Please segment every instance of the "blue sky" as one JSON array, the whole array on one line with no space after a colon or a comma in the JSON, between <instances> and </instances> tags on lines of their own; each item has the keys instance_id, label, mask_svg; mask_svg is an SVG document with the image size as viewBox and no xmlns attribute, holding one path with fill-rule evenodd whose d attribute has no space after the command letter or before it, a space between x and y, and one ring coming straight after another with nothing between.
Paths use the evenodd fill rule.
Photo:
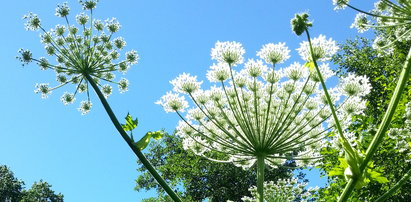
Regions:
<instances>
[{"instance_id":1,"label":"blue sky","mask_svg":"<svg viewBox=\"0 0 411 202\"><path fill-rule=\"evenodd\" d=\"M92 94L93 108L90 114L83 116L77 111L79 100L72 106L64 106L59 100L64 90L53 92L48 99L43 99L33 92L35 83L54 83L55 75L50 71L40 71L37 65L33 64L23 67L15 57L19 48L32 49L34 58L44 56L45 52L39 41L39 33L25 31L22 16L30 11L39 15L45 28L49 29L58 24L64 24L63 20L54 16L56 5L64 1L47 0L35 1L29 0L3 1L0 16L4 24L0 36L0 84L0 164L5 164L11 167L17 177L23 179L28 187L35 181L43 179L53 185L53 189L64 194L66 201L108 202L115 201L138 201L154 193L137 192L133 190L138 175L136 157L117 133L95 95ZM349 28L354 18L354 12L349 10L334 12L331 0L292 0L288 1L256 0L184 0L176 1L146 0L118 0L114 1L100 0L95 11L95 17L103 20L115 16L123 26L117 36L123 36L127 42L126 50L134 49L138 51L141 57L139 64L133 66L126 76L130 82L129 92L123 94L115 93L108 100L120 120L129 112L139 118L140 125L134 134L144 134L148 131L163 129L169 132L173 132L178 120L177 115L165 113L161 107L153 103L173 87L168 82L184 71L198 76L199 80L204 80L207 69L213 62L210 58L210 50L216 41L240 41L246 50L246 58L255 58L255 54L263 44L270 43L286 42L292 51L289 62L296 61L302 62L295 50L305 38L297 36L291 32L289 21L296 13L308 11L314 23L311 33L313 37L323 34L341 43L357 34L355 30ZM74 23L74 15L82 11L77 1L68 1L71 8L70 20ZM362 8L369 8L372 4L358 1L352 2ZM315 185L317 176L311 175Z\"/></svg>"}]
</instances>

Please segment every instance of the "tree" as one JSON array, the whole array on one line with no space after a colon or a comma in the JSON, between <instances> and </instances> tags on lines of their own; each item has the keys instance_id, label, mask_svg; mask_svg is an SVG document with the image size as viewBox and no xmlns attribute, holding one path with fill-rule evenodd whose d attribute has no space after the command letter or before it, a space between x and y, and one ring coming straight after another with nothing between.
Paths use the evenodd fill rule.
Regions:
<instances>
[{"instance_id":1,"label":"tree","mask_svg":"<svg viewBox=\"0 0 411 202\"><path fill-rule=\"evenodd\" d=\"M19 201L21 196L21 192L23 188L24 184L24 182L20 180L15 177L13 172L6 166L4 165L0 165L0 201L8 201L12 202Z\"/></svg>"},{"instance_id":2,"label":"tree","mask_svg":"<svg viewBox=\"0 0 411 202\"><path fill-rule=\"evenodd\" d=\"M14 174L8 167L4 165L0 165L0 201L11 202L18 202L16 201L23 202L63 202L64 196L60 193L57 194L51 189L53 186L42 180L38 181L40 182L35 182L29 190L24 190L24 181L17 179Z\"/></svg>"},{"instance_id":3,"label":"tree","mask_svg":"<svg viewBox=\"0 0 411 202\"><path fill-rule=\"evenodd\" d=\"M351 125L349 131L354 133L361 150L365 151L372 139L387 107L397 82L398 75L405 60L406 55L410 47L409 43L397 41L391 53L386 53L373 49L371 44L371 40L364 38L358 38L354 40L349 40L344 44L341 45L341 50L333 59L338 66L337 73L343 75L350 73L367 76L373 88L370 94L366 97L367 101L367 108L362 115L358 115L354 124ZM409 164L410 156L403 152L400 152L396 147L396 140L386 136L383 141L373 159L374 170L381 172L383 176L387 178L390 182L382 183L373 180L366 186L356 190L351 200L357 200L362 201L367 200L372 201L376 199L384 193L398 181L399 181L410 168ZM346 182L342 175L337 176L333 176L336 167L341 166L338 156L339 151L328 148L322 152L325 156L323 167L324 174L328 174L330 186L322 190L322 198L331 200L338 196L343 188ZM411 99L410 81L409 81L398 106L391 124L391 128L404 128L405 121L403 117L405 110L405 106ZM390 201L405 201L411 197L411 183L409 180L396 194L390 198ZM379 30L375 35L387 37L389 30Z\"/></svg>"},{"instance_id":4,"label":"tree","mask_svg":"<svg viewBox=\"0 0 411 202\"><path fill-rule=\"evenodd\" d=\"M208 160L196 155L192 152L184 149L180 138L174 135L165 134L162 140L150 143L150 148L147 153L147 157L151 162L162 174L164 178L173 185L184 196L183 200L190 201L200 201L207 198L212 201L228 201L226 200L238 201L244 196L251 196L249 188L256 185L256 181L255 177L256 173L256 169L244 170L231 164L219 163ZM136 181L137 185L135 189L139 191L143 189L148 190L154 188L158 190L159 198L151 198L144 201L169 201L161 194L161 187L158 186L143 166L139 163L138 171L144 173L138 177ZM268 181L275 181L282 179L290 178L295 167L294 162L287 162L284 167L268 170L266 167L265 178ZM303 181L304 175L300 173L299 179Z\"/></svg>"}]
</instances>

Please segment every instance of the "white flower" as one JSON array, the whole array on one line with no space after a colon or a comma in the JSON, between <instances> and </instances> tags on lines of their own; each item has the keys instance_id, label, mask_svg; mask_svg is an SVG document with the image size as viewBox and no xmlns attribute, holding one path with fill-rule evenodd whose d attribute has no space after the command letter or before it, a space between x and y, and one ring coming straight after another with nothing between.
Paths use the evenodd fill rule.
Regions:
<instances>
[{"instance_id":1,"label":"white flower","mask_svg":"<svg viewBox=\"0 0 411 202\"><path fill-rule=\"evenodd\" d=\"M139 59L139 54L138 56L137 51L133 50L131 51L126 52L126 59L129 64L134 65L132 64L137 64Z\"/></svg>"},{"instance_id":2,"label":"white flower","mask_svg":"<svg viewBox=\"0 0 411 202\"><path fill-rule=\"evenodd\" d=\"M86 14L82 13L81 13L77 15L76 16L76 20L78 24L83 25L84 25L88 22L89 18Z\"/></svg>"},{"instance_id":3,"label":"white flower","mask_svg":"<svg viewBox=\"0 0 411 202\"><path fill-rule=\"evenodd\" d=\"M371 85L369 82L368 78L365 76L358 76L351 73L349 73L347 77L342 78L341 83L339 87L341 92L347 96L364 96L368 94L371 90Z\"/></svg>"},{"instance_id":4,"label":"white flower","mask_svg":"<svg viewBox=\"0 0 411 202\"><path fill-rule=\"evenodd\" d=\"M175 112L177 111L184 112L184 110L188 107L188 103L187 102L183 96L179 97L179 95L171 92L167 92L167 94L161 97L161 99L154 103L157 104L158 104L162 106L166 112Z\"/></svg>"},{"instance_id":5,"label":"white flower","mask_svg":"<svg viewBox=\"0 0 411 202\"><path fill-rule=\"evenodd\" d=\"M245 63L245 70L249 76L254 77L258 77L262 75L263 74L268 71L268 67L265 65L264 65L262 60L258 60L250 59Z\"/></svg>"},{"instance_id":6,"label":"white flower","mask_svg":"<svg viewBox=\"0 0 411 202\"><path fill-rule=\"evenodd\" d=\"M302 78L306 78L309 74L309 73L308 69L303 67L300 63L296 62L295 62L288 67L284 69L284 74L290 79L296 81Z\"/></svg>"},{"instance_id":7,"label":"white flower","mask_svg":"<svg viewBox=\"0 0 411 202\"><path fill-rule=\"evenodd\" d=\"M338 51L338 46L337 46L335 41L330 38L328 41L324 35L320 35L320 36L311 40L313 49L313 53L314 59L318 60L319 61L325 61L330 60L333 55ZM312 60L310 52L310 48L309 43L308 41L303 41L305 42L300 43L300 47L297 50L302 59L306 61L310 61Z\"/></svg>"},{"instance_id":8,"label":"white flower","mask_svg":"<svg viewBox=\"0 0 411 202\"><path fill-rule=\"evenodd\" d=\"M230 78L230 68L228 64L224 63L219 63L217 64L212 64L214 65L210 66L210 70L207 71L207 79L211 82L223 82Z\"/></svg>"},{"instance_id":9,"label":"white flower","mask_svg":"<svg viewBox=\"0 0 411 202\"><path fill-rule=\"evenodd\" d=\"M106 26L109 32L114 33L118 31L119 31L119 30L121 27L120 23L118 22L116 18L110 18L112 19L108 19L104 22L106 22Z\"/></svg>"},{"instance_id":10,"label":"white flower","mask_svg":"<svg viewBox=\"0 0 411 202\"><path fill-rule=\"evenodd\" d=\"M64 4L58 4L57 6L55 15L59 17L65 17L69 14L70 8L68 6L67 2L62 3Z\"/></svg>"},{"instance_id":11,"label":"white flower","mask_svg":"<svg viewBox=\"0 0 411 202\"><path fill-rule=\"evenodd\" d=\"M355 18L354 22L353 23L350 27L351 28L356 28L360 34L368 30L369 29L368 25L368 21L367 16L363 13L358 13Z\"/></svg>"},{"instance_id":12,"label":"white flower","mask_svg":"<svg viewBox=\"0 0 411 202\"><path fill-rule=\"evenodd\" d=\"M198 82L197 80L197 76L190 76L190 74L183 73L173 80L169 82L174 86L173 91L180 93L185 93L190 94L194 92L199 89L202 82Z\"/></svg>"},{"instance_id":13,"label":"white flower","mask_svg":"<svg viewBox=\"0 0 411 202\"><path fill-rule=\"evenodd\" d=\"M333 5L335 6L334 10L344 9L348 6L346 4L350 3L349 2L349 0L333 0Z\"/></svg>"},{"instance_id":14,"label":"white flower","mask_svg":"<svg viewBox=\"0 0 411 202\"><path fill-rule=\"evenodd\" d=\"M124 93L124 92L128 91L129 81L127 79L123 78L119 81L118 86L120 93Z\"/></svg>"},{"instance_id":15,"label":"white flower","mask_svg":"<svg viewBox=\"0 0 411 202\"><path fill-rule=\"evenodd\" d=\"M78 109L81 113L83 115L85 115L89 113L91 109L92 105L93 104L89 101L81 101L80 106Z\"/></svg>"},{"instance_id":16,"label":"white flower","mask_svg":"<svg viewBox=\"0 0 411 202\"><path fill-rule=\"evenodd\" d=\"M49 84L47 83L42 83L40 84L36 84L36 90L33 91L36 93L41 93L43 99L48 98L48 94L49 96L52 92L53 91L49 88Z\"/></svg>"},{"instance_id":17,"label":"white flower","mask_svg":"<svg viewBox=\"0 0 411 202\"><path fill-rule=\"evenodd\" d=\"M211 51L211 57L219 62L227 63L228 64L234 66L237 64L239 64L243 63L243 56L245 52L245 51L240 43L236 42L220 42L218 41L215 45L215 46Z\"/></svg>"},{"instance_id":18,"label":"white flower","mask_svg":"<svg viewBox=\"0 0 411 202\"><path fill-rule=\"evenodd\" d=\"M266 62L267 63L275 65L276 64L280 64L290 58L290 54L289 56L290 51L288 48L285 44L286 43L280 43L276 44L271 43L263 45L260 51L257 52L257 56L261 57L260 58L265 60Z\"/></svg>"},{"instance_id":19,"label":"white flower","mask_svg":"<svg viewBox=\"0 0 411 202\"><path fill-rule=\"evenodd\" d=\"M75 100L74 94L66 92L62 95L61 100L62 101L64 105L72 104Z\"/></svg>"},{"instance_id":20,"label":"white flower","mask_svg":"<svg viewBox=\"0 0 411 202\"><path fill-rule=\"evenodd\" d=\"M29 14L23 16L23 19L27 20L26 24L25 22L25 26L26 30L29 30L34 31L39 29L41 25L41 23L40 19L37 15L30 12L31 13L27 13Z\"/></svg>"},{"instance_id":21,"label":"white flower","mask_svg":"<svg viewBox=\"0 0 411 202\"><path fill-rule=\"evenodd\" d=\"M107 98L112 94L112 86L108 85L110 84L106 84L101 88L102 90L102 92L106 99Z\"/></svg>"}]
</instances>

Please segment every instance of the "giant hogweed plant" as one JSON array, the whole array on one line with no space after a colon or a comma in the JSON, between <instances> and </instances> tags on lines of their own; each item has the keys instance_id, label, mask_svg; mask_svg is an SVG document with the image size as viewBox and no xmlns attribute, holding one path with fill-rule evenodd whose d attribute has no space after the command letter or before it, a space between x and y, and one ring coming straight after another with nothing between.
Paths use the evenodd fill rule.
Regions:
<instances>
[{"instance_id":1,"label":"giant hogweed plant","mask_svg":"<svg viewBox=\"0 0 411 202\"><path fill-rule=\"evenodd\" d=\"M24 66L31 62L35 62L39 65L41 70L50 70L55 72L57 84L51 87L49 83L44 83L36 84L36 88L34 92L40 94L42 98L47 98L53 91L68 85L74 84L73 92L66 92L60 97L64 105L73 104L78 97L86 97L81 103L78 109L83 116L90 112L92 105L90 94L91 88L96 93L112 122L122 137L148 170L171 197L176 201L181 201L177 195L166 183L146 158L141 150L146 147L151 138L158 139L162 137L161 131L153 132L148 132L140 141L135 141L132 134L132 130L137 127L137 119L133 119L129 113L126 117L126 124L120 124L106 99L112 94L113 89L112 85L117 85L121 94L127 91L129 83L127 79L123 78L116 80L116 74L124 75L130 67L138 62L139 57L136 51L132 50L125 53L125 58L120 60L120 54L126 45L125 40L121 37L115 37L116 33L120 30L121 26L119 22L114 18L103 21L93 18L93 12L96 7L98 0L78 0L82 6L84 11L88 11L88 14L82 13L75 16L76 23L70 23L69 19L70 9L66 2L57 6L55 15L63 19L65 25L56 25L55 28L48 31L42 26L40 18L35 14L29 13L22 18L26 20L25 26L27 30L36 31L41 31L40 37L48 56L46 57L35 58L30 50L20 49L18 58ZM48 60L48 58L55 58L57 64ZM129 135L126 131L131 131Z\"/></svg>"},{"instance_id":2,"label":"giant hogweed plant","mask_svg":"<svg viewBox=\"0 0 411 202\"><path fill-rule=\"evenodd\" d=\"M396 42L410 42L411 38L411 2L408 0L398 0L394 1L386 0L379 0L374 4L374 8L370 11L365 11L349 4L350 0L333 0L336 9L344 9L348 7L358 12L354 22L351 28L357 28L359 32L364 32L369 29L373 29L379 31L380 29L387 30L386 34L376 38L373 45L374 48L381 51L381 54L388 54L392 53L392 47L396 45ZM339 201L347 201L351 193L355 187L360 187L363 176L366 173L367 167L390 127L390 123L393 117L410 75L411 67L411 49L410 49L398 79L398 82L395 89L385 114L371 143L368 147L363 157L355 160L358 167L354 174L350 176L346 186L339 198ZM376 201L383 201L396 192L405 182L409 180L411 173L411 168L395 185L380 197ZM389 132L390 138L395 138L401 143L409 141L408 136L402 133L398 133L398 129L393 129ZM404 144L399 147L399 152L407 149L409 145ZM308 30L305 28L307 35L309 35ZM407 131L405 128L399 131Z\"/></svg>"},{"instance_id":3,"label":"giant hogweed plant","mask_svg":"<svg viewBox=\"0 0 411 202\"><path fill-rule=\"evenodd\" d=\"M327 62L338 49L333 40L322 35L312 40L302 42L298 51L305 64L295 62L287 67L278 67L288 59L290 50L286 47L285 43L271 44L264 45L257 55L261 59L249 59L244 63L244 56L245 50L239 42L217 42L211 52L211 58L216 61L207 72L207 78L213 85L207 90L201 89L202 81L197 81L196 77L186 73L180 75L170 82L173 86L173 91L168 92L156 103L161 105L166 112L175 112L181 119L177 127L177 133L183 140L183 148L192 150L196 154L213 161L232 164L248 169L256 164L257 174L256 201L264 201L264 168L268 166L274 168L283 164L288 160L295 160L299 166L314 166L319 163L320 151L325 142L329 141L328 135L330 131L342 131L350 125L352 116L361 113L365 106L365 101L361 98L370 92L370 86L366 77L351 75L341 78L336 86L328 91L322 91L325 87L325 81L334 75ZM353 149L343 133L340 138L345 141L346 147ZM216 158L215 152L222 154L223 158ZM319 67L316 61L323 62ZM189 108L189 103L188 98L193 107ZM355 151L351 151L353 155L358 155Z\"/></svg>"}]
</instances>

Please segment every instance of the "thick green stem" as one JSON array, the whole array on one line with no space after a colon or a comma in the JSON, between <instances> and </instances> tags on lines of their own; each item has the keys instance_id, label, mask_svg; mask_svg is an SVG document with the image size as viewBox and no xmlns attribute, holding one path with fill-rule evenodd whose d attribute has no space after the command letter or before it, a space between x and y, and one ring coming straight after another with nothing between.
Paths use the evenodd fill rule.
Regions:
<instances>
[{"instance_id":1,"label":"thick green stem","mask_svg":"<svg viewBox=\"0 0 411 202\"><path fill-rule=\"evenodd\" d=\"M115 115L107 101L95 82L94 81L91 77L91 76L86 74L84 75L95 91L104 107L107 113L115 127L120 134L142 163L153 176L164 190L165 190L170 197L175 201L181 202L181 200L178 196L168 185L155 169L144 155L140 149L135 145L133 141L124 130Z\"/></svg>"},{"instance_id":2,"label":"thick green stem","mask_svg":"<svg viewBox=\"0 0 411 202\"><path fill-rule=\"evenodd\" d=\"M411 65L411 49L410 49L403 67L396 87L393 95L391 98L389 105L381 123L379 128L366 152L364 160L360 167L361 174L362 174L371 158L377 150L378 147L383 140L385 134L390 127L390 123L393 117L396 108L400 100L402 94L410 75ZM344 202L348 200L350 194L354 188L359 178L354 178L349 181L340 197L339 201Z\"/></svg>"},{"instance_id":3,"label":"thick green stem","mask_svg":"<svg viewBox=\"0 0 411 202\"><path fill-rule=\"evenodd\" d=\"M257 190L258 196L257 194L258 200L259 202L263 202L264 200L264 177L265 163L264 161L265 157L264 155L261 155L257 156Z\"/></svg>"},{"instance_id":4,"label":"thick green stem","mask_svg":"<svg viewBox=\"0 0 411 202\"><path fill-rule=\"evenodd\" d=\"M411 175L411 169L409 169L407 173L389 190L375 201L376 202L381 202L386 201L388 197L395 193L398 189L410 179Z\"/></svg>"}]
</instances>

